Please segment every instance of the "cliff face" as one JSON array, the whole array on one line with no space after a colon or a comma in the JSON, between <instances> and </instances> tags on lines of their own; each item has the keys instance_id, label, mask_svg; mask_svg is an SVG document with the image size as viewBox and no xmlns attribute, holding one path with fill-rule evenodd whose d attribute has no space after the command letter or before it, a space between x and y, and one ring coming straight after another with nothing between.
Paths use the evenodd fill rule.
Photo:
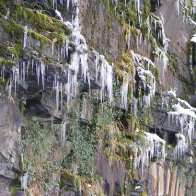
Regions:
<instances>
[{"instance_id":1,"label":"cliff face","mask_svg":"<svg viewBox=\"0 0 196 196\"><path fill-rule=\"evenodd\" d=\"M128 1L93 0L13 1L0 1L0 109L0 195L136 195L195 195L195 167L196 111L195 107L196 75L196 44L191 39L195 32L195 1L146 0Z\"/></svg>"}]
</instances>

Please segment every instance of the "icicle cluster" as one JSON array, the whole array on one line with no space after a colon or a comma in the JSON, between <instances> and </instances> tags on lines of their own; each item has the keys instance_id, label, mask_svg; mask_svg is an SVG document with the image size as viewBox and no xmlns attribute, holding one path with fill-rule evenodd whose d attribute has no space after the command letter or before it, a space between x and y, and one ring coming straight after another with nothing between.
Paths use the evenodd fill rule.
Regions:
<instances>
[{"instance_id":1,"label":"icicle cluster","mask_svg":"<svg viewBox=\"0 0 196 196\"><path fill-rule=\"evenodd\" d=\"M136 69L138 73L140 79L142 83L144 90L144 92L147 92L147 96L146 94L139 100L148 107L150 106L151 102L151 98L155 95L156 87L156 83L155 78L150 69L155 67L154 63L149 59L138 54L136 54L132 53L132 54L134 58Z\"/></svg>"},{"instance_id":2,"label":"icicle cluster","mask_svg":"<svg viewBox=\"0 0 196 196\"><path fill-rule=\"evenodd\" d=\"M189 22L191 25L196 26L196 22L190 17L192 16L188 14L190 13L186 11L188 10L191 12L194 17L194 15L196 11L196 4L195 0L190 1L188 0L177 0L176 2L177 12L179 16L180 14L180 10L182 11L183 17L183 22L185 23ZM191 10L189 7L190 3L191 5Z\"/></svg>"},{"instance_id":3,"label":"icicle cluster","mask_svg":"<svg viewBox=\"0 0 196 196\"><path fill-rule=\"evenodd\" d=\"M165 72L167 69L167 67L169 60L167 56L167 53L160 48L156 45L154 53L155 54L157 58L155 58L155 63L157 64L161 64L163 68L163 72Z\"/></svg>"},{"instance_id":4,"label":"icicle cluster","mask_svg":"<svg viewBox=\"0 0 196 196\"><path fill-rule=\"evenodd\" d=\"M155 54L157 58L155 58L155 63L158 64L162 64L163 68L163 70L164 74L167 69L167 65L169 61L168 57L167 56L168 45L170 41L166 36L164 28L164 20L162 15L160 19L158 16L152 15L147 19L148 29L148 34L152 34L152 28L154 32L158 34L158 39L162 40L163 45L163 49L159 48L154 39L155 45L155 49L154 54Z\"/></svg>"},{"instance_id":5,"label":"icicle cluster","mask_svg":"<svg viewBox=\"0 0 196 196\"><path fill-rule=\"evenodd\" d=\"M143 146L140 144L135 146L135 154L134 165L135 169L139 168L141 165L142 171L142 175L143 173L145 165L147 168L151 159L152 158L156 156L157 157L161 157L164 161L166 156L165 151L165 140L161 139L157 134L154 134L146 132L144 134L144 138L145 144L143 144Z\"/></svg>"},{"instance_id":6,"label":"icicle cluster","mask_svg":"<svg viewBox=\"0 0 196 196\"><path fill-rule=\"evenodd\" d=\"M130 78L129 73L128 73L125 71L123 71L123 83L121 89L121 104L126 110L127 108L127 98L128 94L129 80Z\"/></svg>"},{"instance_id":7,"label":"icicle cluster","mask_svg":"<svg viewBox=\"0 0 196 196\"><path fill-rule=\"evenodd\" d=\"M161 39L163 43L164 48L164 52L167 52L168 46L169 41L170 41L166 36L164 28L164 20L162 15L160 19L158 16L152 15L150 17L151 30L153 26L153 30L158 33L158 39Z\"/></svg>"},{"instance_id":8,"label":"icicle cluster","mask_svg":"<svg viewBox=\"0 0 196 196\"><path fill-rule=\"evenodd\" d=\"M24 88L26 89L28 86L28 77L30 69L30 64L31 66L31 72L35 72L37 79L38 85L40 85L40 79L41 81L43 91L45 87L45 68L46 66L42 60L32 59L27 60L29 61L25 61L21 60L17 66L13 66L12 68L12 72L11 81L9 84L9 96L12 96L12 88L14 88L14 93L16 96L16 93L18 85L20 85Z\"/></svg>"},{"instance_id":9,"label":"icicle cluster","mask_svg":"<svg viewBox=\"0 0 196 196\"><path fill-rule=\"evenodd\" d=\"M107 94L110 101L111 103L113 100L113 66L108 63L108 62L103 55L98 55L95 61L96 65L96 79L99 84L100 82L101 89L100 94L100 98L102 102L104 99L105 93L107 90Z\"/></svg>"},{"instance_id":10,"label":"icicle cluster","mask_svg":"<svg viewBox=\"0 0 196 196\"><path fill-rule=\"evenodd\" d=\"M187 102L186 101L176 97L176 94L174 90L170 90L170 91L164 93L163 95L164 97L163 98L162 105L168 109L169 103L171 103L172 107L172 111L169 111L168 114L168 121L169 125L174 125L175 123L175 126L180 127L180 132L183 134L188 136L190 143L192 138L192 137L195 133L196 121L196 108L194 108Z\"/></svg>"},{"instance_id":11,"label":"icicle cluster","mask_svg":"<svg viewBox=\"0 0 196 196\"><path fill-rule=\"evenodd\" d=\"M163 109L165 106L168 110L169 107L169 104L172 99L176 99L176 94L175 90L171 90L163 93L164 98L162 100L162 105Z\"/></svg>"},{"instance_id":12,"label":"icicle cluster","mask_svg":"<svg viewBox=\"0 0 196 196\"><path fill-rule=\"evenodd\" d=\"M174 158L177 159L181 157L187 152L188 148L188 141L187 143L185 136L183 134L177 133L179 134L176 134L177 141L177 145L175 147L173 154Z\"/></svg>"},{"instance_id":13,"label":"icicle cluster","mask_svg":"<svg viewBox=\"0 0 196 196\"><path fill-rule=\"evenodd\" d=\"M196 122L196 113L190 108L184 108L180 102L172 106L174 111L172 111L168 112L169 125L175 123L177 125L175 126L180 126L180 129L181 133L188 135L190 142L193 134L194 134Z\"/></svg>"},{"instance_id":14,"label":"icicle cluster","mask_svg":"<svg viewBox=\"0 0 196 196\"><path fill-rule=\"evenodd\" d=\"M63 18L61 14L57 9L55 12L60 21L67 26L69 26L72 31L71 37L74 51L71 55L71 62L68 68L64 72L65 77L68 78L66 83L59 80L57 74L53 83L54 88L56 92L56 106L58 110L62 104L63 94L66 94L67 98L67 104L78 94L78 85L79 87L78 77L81 76L85 82L87 82L90 89L90 79L88 65L88 47L85 38L81 35L79 21L79 12L78 1L76 0L69 1L67 0L66 5L68 10L70 5L71 5L74 11L72 17L72 25L68 22L63 21ZM99 79L101 88L101 100L103 100L104 93L107 91L110 102L113 100L113 70L112 68L102 55L98 56L96 60L97 66L96 64L97 71L96 75L99 75ZM66 41L64 46L61 49L61 56L63 55L64 59L68 57L68 51L69 43ZM61 1L60 4L63 5L64 1Z\"/></svg>"}]
</instances>

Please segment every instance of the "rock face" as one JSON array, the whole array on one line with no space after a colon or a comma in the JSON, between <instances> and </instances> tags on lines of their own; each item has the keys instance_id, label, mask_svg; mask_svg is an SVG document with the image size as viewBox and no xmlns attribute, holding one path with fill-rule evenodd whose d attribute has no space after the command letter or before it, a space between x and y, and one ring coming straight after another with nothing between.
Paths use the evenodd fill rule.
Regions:
<instances>
[{"instance_id":1,"label":"rock face","mask_svg":"<svg viewBox=\"0 0 196 196\"><path fill-rule=\"evenodd\" d=\"M195 76L196 72L195 51L195 44L190 41L195 29L195 6L193 1L185 1L179 4L176 0L148 1L73 0L33 1L0 1L0 138L0 195L131 195L170 196L195 195L195 169L196 109L191 106L196 105L195 98ZM190 99L191 105L186 101Z\"/></svg>"},{"instance_id":2,"label":"rock face","mask_svg":"<svg viewBox=\"0 0 196 196\"><path fill-rule=\"evenodd\" d=\"M21 173L21 171L19 167L20 158L19 147L19 143L21 139L20 124L20 115L19 110L17 106L17 103L13 104L10 104L6 101L1 100L1 104L0 123L1 123L0 128L0 139L1 137L0 147L1 151L0 156L0 165L1 171L0 169L1 183L1 189L9 191L8 187L16 181L17 181L16 176L17 175Z\"/></svg>"},{"instance_id":3,"label":"rock face","mask_svg":"<svg viewBox=\"0 0 196 196\"><path fill-rule=\"evenodd\" d=\"M102 3L104 2L100 0L96 1L94 0L92 1L87 0L85 1L80 1L81 23L82 33L85 37L87 41L87 43L98 51L102 54L106 54L112 56L114 60L118 59L120 56L123 49L123 29L121 25L119 23L110 13L108 8Z\"/></svg>"}]
</instances>

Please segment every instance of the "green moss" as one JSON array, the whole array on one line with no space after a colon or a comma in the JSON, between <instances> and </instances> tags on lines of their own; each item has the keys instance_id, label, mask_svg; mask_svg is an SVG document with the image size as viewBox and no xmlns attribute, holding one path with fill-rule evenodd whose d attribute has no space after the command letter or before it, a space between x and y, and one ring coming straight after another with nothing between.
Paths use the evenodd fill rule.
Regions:
<instances>
[{"instance_id":1,"label":"green moss","mask_svg":"<svg viewBox=\"0 0 196 196\"><path fill-rule=\"evenodd\" d=\"M69 35L70 33L70 31L64 26L60 23L60 21L55 18L51 17L46 14L42 13L41 11L35 10L34 10L20 6L16 6L16 10L12 13L12 17L16 20L22 22L23 24L27 24L32 27L32 29L36 32L40 34L46 33L47 32L46 38L47 36L50 40L51 39L57 38L57 42L59 43L63 43L65 37Z\"/></svg>"},{"instance_id":2,"label":"green moss","mask_svg":"<svg viewBox=\"0 0 196 196\"><path fill-rule=\"evenodd\" d=\"M57 44L61 44L65 42L64 41L68 38L67 37L63 31L58 31L60 32L52 32L49 36L52 41L53 39L57 38Z\"/></svg>"},{"instance_id":3,"label":"green moss","mask_svg":"<svg viewBox=\"0 0 196 196\"><path fill-rule=\"evenodd\" d=\"M76 189L79 190L80 190L82 182L86 181L85 180L85 179L78 175L75 175L68 171L64 171L61 175L60 184L60 188L63 189L67 190L68 191L74 188L74 187L71 186L71 184L75 185Z\"/></svg>"},{"instance_id":4,"label":"green moss","mask_svg":"<svg viewBox=\"0 0 196 196\"><path fill-rule=\"evenodd\" d=\"M122 55L123 59L126 64L130 64L132 61L132 59L130 55L126 53L123 53Z\"/></svg>"},{"instance_id":5,"label":"green moss","mask_svg":"<svg viewBox=\"0 0 196 196\"><path fill-rule=\"evenodd\" d=\"M151 69L150 69L153 74L154 72L154 75L157 81L159 81L160 77L160 75L158 67L154 66L156 67L151 67Z\"/></svg>"},{"instance_id":6,"label":"green moss","mask_svg":"<svg viewBox=\"0 0 196 196\"><path fill-rule=\"evenodd\" d=\"M17 181L17 183L13 185L12 184L9 188L11 192L11 195L14 196L15 196L17 191L20 190L21 187L19 181Z\"/></svg>"},{"instance_id":7,"label":"green moss","mask_svg":"<svg viewBox=\"0 0 196 196\"><path fill-rule=\"evenodd\" d=\"M37 31L42 32L46 30L51 31L55 31L55 29L57 26L53 19L45 14L44 15L41 11L35 10L34 10L20 6L17 6L15 11L12 14L12 16L13 18L19 20L17 21L23 20L30 25L31 25L36 28Z\"/></svg>"},{"instance_id":8,"label":"green moss","mask_svg":"<svg viewBox=\"0 0 196 196\"><path fill-rule=\"evenodd\" d=\"M7 14L8 8L16 2L15 0L1 0L0 3L0 17L5 16Z\"/></svg>"},{"instance_id":9,"label":"green moss","mask_svg":"<svg viewBox=\"0 0 196 196\"><path fill-rule=\"evenodd\" d=\"M148 196L148 193L147 192L143 192L142 191L141 196Z\"/></svg>"},{"instance_id":10,"label":"green moss","mask_svg":"<svg viewBox=\"0 0 196 196\"><path fill-rule=\"evenodd\" d=\"M1 44L0 45L0 56L4 58L9 60L12 55L14 55L14 61L18 61L21 56L22 58L23 50L21 44L23 43L19 43L18 45L18 49L17 47L17 43L14 43L13 46L8 46ZM19 49L19 45L21 46Z\"/></svg>"},{"instance_id":11,"label":"green moss","mask_svg":"<svg viewBox=\"0 0 196 196\"><path fill-rule=\"evenodd\" d=\"M2 77L0 77L0 86L1 86L5 87L7 83L7 81Z\"/></svg>"},{"instance_id":12,"label":"green moss","mask_svg":"<svg viewBox=\"0 0 196 196\"><path fill-rule=\"evenodd\" d=\"M144 8L143 17L146 18L147 18L150 12L151 8L150 0L145 0L144 3Z\"/></svg>"},{"instance_id":13,"label":"green moss","mask_svg":"<svg viewBox=\"0 0 196 196\"><path fill-rule=\"evenodd\" d=\"M19 58L21 58L23 56L24 52L23 45L22 44L22 40L20 39L18 40L16 40L14 44L15 45L15 49L17 53Z\"/></svg>"},{"instance_id":14,"label":"green moss","mask_svg":"<svg viewBox=\"0 0 196 196\"><path fill-rule=\"evenodd\" d=\"M19 58L19 54L17 50L13 47L7 47L7 49L10 53L11 55L12 53L17 61Z\"/></svg>"},{"instance_id":15,"label":"green moss","mask_svg":"<svg viewBox=\"0 0 196 196\"><path fill-rule=\"evenodd\" d=\"M32 30L29 30L29 34L35 39L39 41L40 41L41 45L44 44L50 44L51 42L51 40L45 36Z\"/></svg>"},{"instance_id":16,"label":"green moss","mask_svg":"<svg viewBox=\"0 0 196 196\"><path fill-rule=\"evenodd\" d=\"M2 25L5 31L14 39L19 39L19 38L21 39L23 31L23 27L24 29L23 25L20 24L15 21L16 20L11 19L7 21L7 20L5 21L1 19L0 22Z\"/></svg>"},{"instance_id":17,"label":"green moss","mask_svg":"<svg viewBox=\"0 0 196 196\"><path fill-rule=\"evenodd\" d=\"M14 63L11 61L3 57L0 57L0 66L12 66Z\"/></svg>"}]
</instances>

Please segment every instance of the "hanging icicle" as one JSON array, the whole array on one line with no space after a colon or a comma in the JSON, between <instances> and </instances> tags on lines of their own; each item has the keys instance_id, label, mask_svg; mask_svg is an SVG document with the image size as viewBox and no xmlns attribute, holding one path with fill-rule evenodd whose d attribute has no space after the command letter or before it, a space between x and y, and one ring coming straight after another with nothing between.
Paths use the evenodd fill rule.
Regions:
<instances>
[{"instance_id":1,"label":"hanging icicle","mask_svg":"<svg viewBox=\"0 0 196 196\"><path fill-rule=\"evenodd\" d=\"M26 46L27 42L28 28L29 27L25 26L23 32L23 50Z\"/></svg>"}]
</instances>

